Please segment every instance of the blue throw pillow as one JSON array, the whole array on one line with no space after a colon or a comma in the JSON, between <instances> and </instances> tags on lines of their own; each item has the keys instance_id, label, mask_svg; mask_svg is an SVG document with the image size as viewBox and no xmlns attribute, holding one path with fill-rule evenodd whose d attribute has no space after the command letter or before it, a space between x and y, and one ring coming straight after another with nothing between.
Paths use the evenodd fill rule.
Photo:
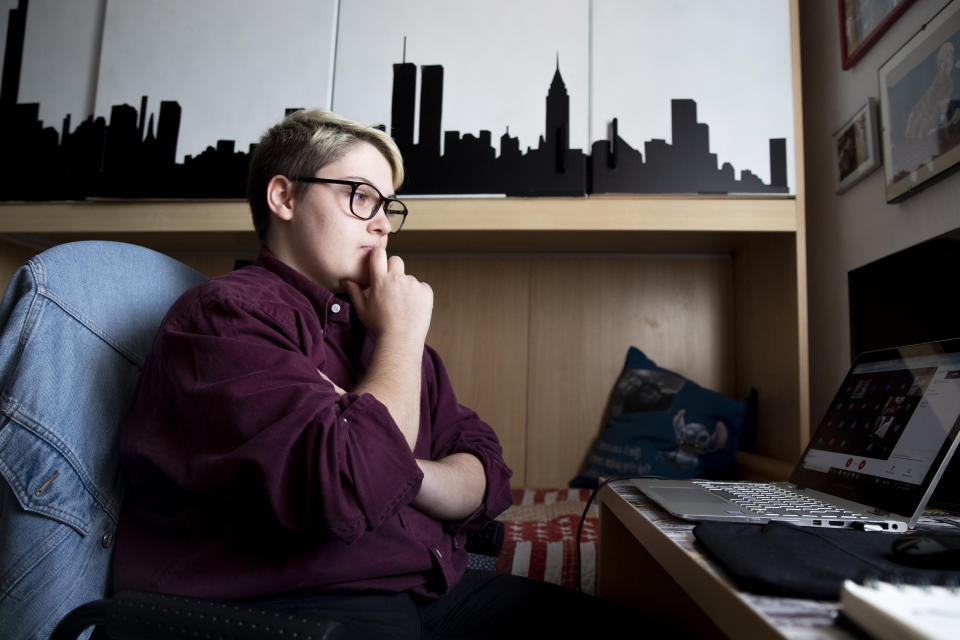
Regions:
<instances>
[{"instance_id":1,"label":"blue throw pillow","mask_svg":"<svg viewBox=\"0 0 960 640\"><path fill-rule=\"evenodd\" d=\"M756 392L752 390L749 399L737 400L705 388L671 371L659 367L636 347L630 347L622 372L611 394L603 422L603 427L589 454L583 471L569 482L571 487L596 487L599 476L652 476L682 478L722 475L730 469L740 440L755 415Z\"/></svg>"}]
</instances>

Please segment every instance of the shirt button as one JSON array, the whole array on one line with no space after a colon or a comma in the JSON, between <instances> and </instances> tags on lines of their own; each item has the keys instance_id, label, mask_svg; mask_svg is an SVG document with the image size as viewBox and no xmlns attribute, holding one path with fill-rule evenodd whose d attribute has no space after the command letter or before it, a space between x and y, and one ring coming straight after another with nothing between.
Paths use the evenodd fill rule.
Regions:
<instances>
[{"instance_id":1,"label":"shirt button","mask_svg":"<svg viewBox=\"0 0 960 640\"><path fill-rule=\"evenodd\" d=\"M334 313L339 313L341 309L341 305L337 303L333 303L330 309Z\"/></svg>"}]
</instances>

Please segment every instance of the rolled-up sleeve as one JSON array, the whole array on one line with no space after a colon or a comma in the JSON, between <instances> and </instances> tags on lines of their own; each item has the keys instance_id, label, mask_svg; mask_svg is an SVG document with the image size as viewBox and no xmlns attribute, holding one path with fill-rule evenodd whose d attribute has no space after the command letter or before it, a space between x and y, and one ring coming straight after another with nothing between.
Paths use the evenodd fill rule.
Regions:
<instances>
[{"instance_id":1,"label":"rolled-up sleeve","mask_svg":"<svg viewBox=\"0 0 960 640\"><path fill-rule=\"evenodd\" d=\"M337 468L348 475L354 499L347 502L346 509L352 508L351 501L363 513L365 527L376 529L401 506L408 504L418 493L423 476L404 438L384 405L368 393L360 396L350 393L342 397L339 419L342 424L341 434L346 441L339 449L343 457ZM344 532L340 535L345 539L355 538L361 531Z\"/></svg>"},{"instance_id":2,"label":"rolled-up sleeve","mask_svg":"<svg viewBox=\"0 0 960 640\"><path fill-rule=\"evenodd\" d=\"M455 453L468 453L477 457L482 463L486 478L486 486L482 503L475 511L462 521L450 524L452 531L458 531L462 528L479 529L503 512L512 503L509 482L512 473L503 460L502 449L494 430L473 411L458 402L442 361L433 348L427 347L424 360L424 379L429 380L428 395L431 406L432 438L430 455L431 459L437 460Z\"/></svg>"}]
</instances>

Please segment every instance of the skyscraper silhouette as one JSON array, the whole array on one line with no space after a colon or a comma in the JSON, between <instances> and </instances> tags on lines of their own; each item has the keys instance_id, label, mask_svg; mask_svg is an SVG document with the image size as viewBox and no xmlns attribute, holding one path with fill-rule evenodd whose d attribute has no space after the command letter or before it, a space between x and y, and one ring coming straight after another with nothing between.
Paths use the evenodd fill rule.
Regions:
<instances>
[{"instance_id":1,"label":"skyscraper silhouette","mask_svg":"<svg viewBox=\"0 0 960 640\"><path fill-rule=\"evenodd\" d=\"M786 146L786 139L782 138L777 138L769 140L770 164L771 174L769 186L786 190L788 185L787 179Z\"/></svg>"},{"instance_id":2,"label":"skyscraper silhouette","mask_svg":"<svg viewBox=\"0 0 960 640\"><path fill-rule=\"evenodd\" d=\"M787 193L786 170L786 139L770 139L771 184L766 185L748 169L742 169L740 179L736 177L734 168L728 162L717 168L717 155L709 151L709 125L697 122L697 106L695 101L688 99L673 99L671 103L671 144L660 138L646 141L642 155L617 135L617 126L611 126L611 141L594 141L591 157L591 189L597 193Z\"/></svg>"},{"instance_id":3,"label":"skyscraper silhouette","mask_svg":"<svg viewBox=\"0 0 960 640\"><path fill-rule=\"evenodd\" d=\"M439 65L423 65L421 69L421 91L419 133L418 144L422 157L439 158L441 153L441 130L443 95L443 67Z\"/></svg>"},{"instance_id":4,"label":"skyscraper silhouette","mask_svg":"<svg viewBox=\"0 0 960 640\"><path fill-rule=\"evenodd\" d=\"M552 157L556 159L555 166L558 171L564 171L565 157L568 149L569 133L569 97L560 72L558 56L556 69L546 99L545 151Z\"/></svg>"},{"instance_id":5,"label":"skyscraper silhouette","mask_svg":"<svg viewBox=\"0 0 960 640\"><path fill-rule=\"evenodd\" d=\"M415 64L403 62L393 65L393 87L391 113L391 135L404 155L413 149L414 122L416 99L416 78L417 68Z\"/></svg>"},{"instance_id":6,"label":"skyscraper silhouette","mask_svg":"<svg viewBox=\"0 0 960 640\"><path fill-rule=\"evenodd\" d=\"M176 163L176 152L182 113L182 109L177 101L161 101L157 129L157 158L159 163L170 166Z\"/></svg>"},{"instance_id":7,"label":"skyscraper silhouette","mask_svg":"<svg viewBox=\"0 0 960 640\"><path fill-rule=\"evenodd\" d=\"M10 9L9 14L7 36L2 76L0 83L0 105L4 110L16 104L18 99L25 34L28 0L20 0L18 8Z\"/></svg>"},{"instance_id":8,"label":"skyscraper silhouette","mask_svg":"<svg viewBox=\"0 0 960 640\"><path fill-rule=\"evenodd\" d=\"M586 158L582 151L569 149L569 96L558 65L547 93L545 129L537 148L521 154L518 140L507 132L501 136L501 155L497 157L491 130L481 130L476 134L442 130L444 71L442 65L424 65L421 70L418 140L414 144L412 137L416 95L416 65L405 61L394 65L391 119L391 132L404 156L408 176L401 190L402 194L494 193L512 195L584 195L586 191Z\"/></svg>"}]
</instances>

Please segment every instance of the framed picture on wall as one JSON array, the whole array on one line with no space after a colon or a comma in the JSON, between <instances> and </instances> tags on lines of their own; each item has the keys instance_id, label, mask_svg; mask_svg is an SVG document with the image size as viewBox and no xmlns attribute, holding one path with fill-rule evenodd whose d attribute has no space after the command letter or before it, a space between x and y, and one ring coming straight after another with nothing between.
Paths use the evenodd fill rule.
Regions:
<instances>
[{"instance_id":1,"label":"framed picture on wall","mask_svg":"<svg viewBox=\"0 0 960 640\"><path fill-rule=\"evenodd\" d=\"M952 0L879 69L882 153L884 158L886 201L896 202L929 185L960 166L960 0Z\"/></svg>"},{"instance_id":2,"label":"framed picture on wall","mask_svg":"<svg viewBox=\"0 0 960 640\"><path fill-rule=\"evenodd\" d=\"M842 63L842 69L849 69L869 50L915 0L838 0Z\"/></svg>"},{"instance_id":3,"label":"framed picture on wall","mask_svg":"<svg viewBox=\"0 0 960 640\"><path fill-rule=\"evenodd\" d=\"M843 193L878 167L880 163L878 130L876 116L876 100L871 97L844 125L833 134L834 166L837 193Z\"/></svg>"}]
</instances>

